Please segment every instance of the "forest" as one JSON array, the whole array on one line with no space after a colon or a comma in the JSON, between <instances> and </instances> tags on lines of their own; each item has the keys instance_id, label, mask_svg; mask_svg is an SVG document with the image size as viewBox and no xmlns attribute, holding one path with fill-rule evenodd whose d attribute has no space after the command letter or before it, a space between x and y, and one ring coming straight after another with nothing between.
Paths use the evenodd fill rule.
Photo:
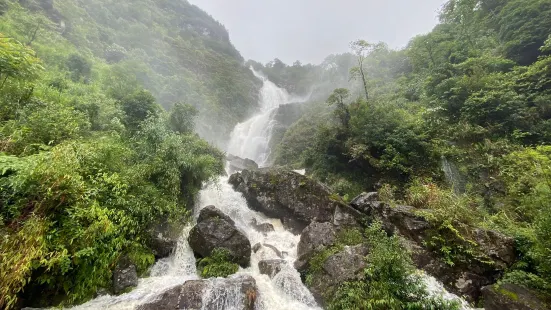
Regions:
<instances>
[{"instance_id":1,"label":"forest","mask_svg":"<svg viewBox=\"0 0 551 310\"><path fill-rule=\"evenodd\" d=\"M361 40L352 42L350 54L335 55L326 60L333 64L332 71L350 72L351 82L336 89L323 100L316 99L308 102L311 110L287 130L273 157L275 164L298 168L305 167L308 174L328 184L347 201L364 191L378 190L380 197L392 204L403 204L431 210L429 217L441 230L442 239L434 242L434 247L451 265L460 264L473 258L470 250L452 239L471 240L475 228L492 229L514 237L520 250L518 262L502 276L501 283L519 283L548 295L551 290L551 210L548 205L551 200L551 53L551 2L537 0L453 0L447 2L440 14L440 22L430 33L413 38L405 49L392 50L386 44ZM320 79L317 71L324 71L324 65L315 67L281 64L277 59L264 67L268 75L275 74L284 88L288 85L315 85Z\"/></svg>"},{"instance_id":2,"label":"forest","mask_svg":"<svg viewBox=\"0 0 551 310\"><path fill-rule=\"evenodd\" d=\"M274 143L271 158L274 166L306 170L307 177L327 184L344 203L364 192L377 191L380 199L392 206L407 205L420 209L419 215L439 229L427 246L451 266L483 261L472 241L478 228L495 231L514 238L517 254L516 263L500 276L499 284L512 283L522 286L551 301L551 2L547 0L449 0L441 9L438 24L431 32L412 38L406 48L395 50L383 42L353 41L348 53L328 56L322 64L283 63L279 58L266 64L244 59L230 41L226 28L199 8L185 1L157 0L0 0L0 308L67 306L86 302L111 285L113 268L124 256L133 262L143 277L158 257L151 244L154 227L163 223L180 226L188 222L200 189L225 173L226 155L223 151L233 127L255 113L262 83L248 68L253 68L290 93L310 98L300 110L300 118L286 129ZM408 276L412 265L395 238L387 238L375 224L366 233L373 252L373 266L396 265L392 270L370 269L372 284L359 280L342 286L327 306L332 309L418 309L427 309L406 299L419 292ZM378 308L368 301L379 299L385 302Z\"/></svg>"}]
</instances>

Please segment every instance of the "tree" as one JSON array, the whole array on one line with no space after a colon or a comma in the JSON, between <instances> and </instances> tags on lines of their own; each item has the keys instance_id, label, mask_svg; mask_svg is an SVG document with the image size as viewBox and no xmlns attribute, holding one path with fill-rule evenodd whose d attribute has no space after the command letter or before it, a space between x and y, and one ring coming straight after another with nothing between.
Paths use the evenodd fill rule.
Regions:
<instances>
[{"instance_id":1,"label":"tree","mask_svg":"<svg viewBox=\"0 0 551 310\"><path fill-rule=\"evenodd\" d=\"M350 120L350 114L349 110L345 101L349 98L350 94L349 90L344 88L339 88L334 90L334 91L327 100L327 102L330 106L334 105L336 106L335 113L339 118L343 127L348 129Z\"/></svg>"},{"instance_id":2,"label":"tree","mask_svg":"<svg viewBox=\"0 0 551 310\"><path fill-rule=\"evenodd\" d=\"M382 43L372 44L364 40L358 40L351 43L351 48L357 57L357 66L352 68L350 71L351 79L354 79L360 77L362 81L365 93L366 100L369 100L369 95L367 87L367 82L365 70L364 66L366 58L373 52L378 49L382 48L385 45Z\"/></svg>"},{"instance_id":3,"label":"tree","mask_svg":"<svg viewBox=\"0 0 551 310\"><path fill-rule=\"evenodd\" d=\"M126 125L131 129L137 129L140 123L142 122L150 116L158 115L160 108L151 93L145 90L141 90L125 98L121 101L123 109L127 116L126 119Z\"/></svg>"},{"instance_id":4,"label":"tree","mask_svg":"<svg viewBox=\"0 0 551 310\"><path fill-rule=\"evenodd\" d=\"M194 126L194 118L199 114L196 108L188 104L182 102L178 102L173 106L169 116L169 120L171 128L174 131L183 134L185 134L193 132Z\"/></svg>"},{"instance_id":5,"label":"tree","mask_svg":"<svg viewBox=\"0 0 551 310\"><path fill-rule=\"evenodd\" d=\"M39 72L43 69L38 58L36 58L34 51L24 46L20 43L13 39L4 37L0 33L0 90L9 78L31 80L37 78Z\"/></svg>"}]
</instances>

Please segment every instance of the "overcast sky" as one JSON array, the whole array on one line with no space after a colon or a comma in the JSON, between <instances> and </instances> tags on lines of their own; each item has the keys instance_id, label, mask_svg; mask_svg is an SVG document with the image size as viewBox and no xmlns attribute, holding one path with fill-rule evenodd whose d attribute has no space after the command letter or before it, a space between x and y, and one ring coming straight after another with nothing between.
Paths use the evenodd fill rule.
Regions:
<instances>
[{"instance_id":1,"label":"overcast sky","mask_svg":"<svg viewBox=\"0 0 551 310\"><path fill-rule=\"evenodd\" d=\"M437 12L445 0L189 0L194 4L206 11L227 27L233 43L246 59L251 59L265 63L277 57L288 64L298 60L304 63L320 63L328 54L347 52L350 41L362 39L373 42L383 41L395 48L404 47L411 38L418 34L429 32L437 22Z\"/></svg>"}]
</instances>

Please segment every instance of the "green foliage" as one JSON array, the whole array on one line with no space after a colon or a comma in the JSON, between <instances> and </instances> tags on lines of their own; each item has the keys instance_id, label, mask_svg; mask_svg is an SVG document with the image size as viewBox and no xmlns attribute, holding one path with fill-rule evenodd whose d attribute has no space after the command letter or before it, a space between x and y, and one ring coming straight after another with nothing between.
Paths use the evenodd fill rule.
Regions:
<instances>
[{"instance_id":1,"label":"green foliage","mask_svg":"<svg viewBox=\"0 0 551 310\"><path fill-rule=\"evenodd\" d=\"M88 56L88 52L79 52L40 18L14 3L10 3L10 9L2 18L2 29L15 37L30 40L44 61L39 61L32 50L13 39L2 37L0 41L0 73L2 88L0 99L0 216L0 250L3 254L0 260L0 307L10 309L20 306L21 299L30 306L46 307L60 302L65 305L87 301L101 288L108 288L111 284L112 269L121 257L129 257L142 274L155 260L146 242L150 237L148 228L160 221L185 222L188 217L188 208L193 204L202 184L223 172L223 153L191 133L195 113L186 106L176 106L181 109L171 117L161 110L152 94L142 89L140 77L125 64L109 65ZM14 21L27 21L28 26L12 28Z\"/></svg>"},{"instance_id":2,"label":"green foliage","mask_svg":"<svg viewBox=\"0 0 551 310\"><path fill-rule=\"evenodd\" d=\"M31 80L36 78L41 70L43 69L39 60L33 51L17 41L11 38L6 37L0 33L0 90L4 87L7 80L10 79Z\"/></svg>"},{"instance_id":3,"label":"green foliage","mask_svg":"<svg viewBox=\"0 0 551 310\"><path fill-rule=\"evenodd\" d=\"M154 97L148 91L140 90L133 94L126 97L121 100L121 104L123 109L126 114L126 119L125 123L127 127L137 129L140 123L144 121L147 117L155 117L160 110L160 108L157 104Z\"/></svg>"},{"instance_id":4,"label":"green foliage","mask_svg":"<svg viewBox=\"0 0 551 310\"><path fill-rule=\"evenodd\" d=\"M380 223L374 223L366 230L367 243L371 251L367 257L367 267L364 272L364 280L346 283L340 287L335 296L329 305L329 309L424 309L428 308L435 309L459 309L460 305L454 302L447 302L428 295L421 278L416 274L408 252L404 250L396 236L388 237L382 228Z\"/></svg>"},{"instance_id":5,"label":"green foliage","mask_svg":"<svg viewBox=\"0 0 551 310\"><path fill-rule=\"evenodd\" d=\"M184 134L193 132L194 126L194 119L197 115L198 111L194 107L181 102L177 102L172 108L170 112L169 120L172 130L179 133Z\"/></svg>"},{"instance_id":6,"label":"green foliage","mask_svg":"<svg viewBox=\"0 0 551 310\"><path fill-rule=\"evenodd\" d=\"M213 250L211 256L199 259L197 263L200 273L203 278L226 277L231 275L237 272L239 268L238 264L232 263L230 259L230 253L225 249L218 248Z\"/></svg>"}]
</instances>

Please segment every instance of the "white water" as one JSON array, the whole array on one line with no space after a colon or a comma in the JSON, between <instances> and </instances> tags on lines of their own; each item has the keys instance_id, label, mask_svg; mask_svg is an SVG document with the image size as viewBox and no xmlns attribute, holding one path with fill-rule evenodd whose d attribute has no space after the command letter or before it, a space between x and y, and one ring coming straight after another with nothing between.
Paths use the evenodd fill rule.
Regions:
<instances>
[{"instance_id":1,"label":"white water","mask_svg":"<svg viewBox=\"0 0 551 310\"><path fill-rule=\"evenodd\" d=\"M254 116L248 120L237 125L232 132L230 136L230 142L228 148L228 153L242 158L248 158L253 160L262 167L267 166L270 153L270 140L272 136L272 132L276 122L273 118L278 107L292 102L302 102L306 99L292 96L285 90L280 88L260 74L253 70L254 75L263 81L263 86L260 92L260 111Z\"/></svg>"},{"instance_id":2,"label":"white water","mask_svg":"<svg viewBox=\"0 0 551 310\"><path fill-rule=\"evenodd\" d=\"M271 249L265 246L251 256L251 266L245 269L241 268L236 275L251 275L256 281L259 293L256 310L300 310L319 309L311 294L301 281L299 273L292 267L297 257L297 246L300 238L285 230L279 220L270 219L248 208L245 199L228 184L228 177L220 177L216 182L205 187L201 192L195 211L197 217L200 210L209 205L214 205L234 220L237 227L246 234L252 245L259 243L273 246L285 254L284 258L287 262L287 266L272 279L265 275L261 275L258 268L258 262L265 259L279 259L278 255ZM138 287L128 293L118 296L104 295L76 308L85 310L100 309L135 309L138 305L154 300L165 291L192 279L198 279L194 255L187 242L187 238L191 225L184 230L173 255L157 262L151 269L151 277L140 279ZM232 133L228 152L243 158L251 158L264 167L269 156L269 143L274 122L272 118L274 110L281 104L290 103L292 96L255 72L264 82L261 95L260 112L249 120L236 126ZM210 310L242 309L239 288L227 285L222 279L211 279L209 287L203 297L203 308ZM427 276L427 283L433 294L440 294L447 299L458 298L445 292L437 281ZM252 224L253 218L259 223L271 222L276 230L265 235L254 230Z\"/></svg>"}]
</instances>

